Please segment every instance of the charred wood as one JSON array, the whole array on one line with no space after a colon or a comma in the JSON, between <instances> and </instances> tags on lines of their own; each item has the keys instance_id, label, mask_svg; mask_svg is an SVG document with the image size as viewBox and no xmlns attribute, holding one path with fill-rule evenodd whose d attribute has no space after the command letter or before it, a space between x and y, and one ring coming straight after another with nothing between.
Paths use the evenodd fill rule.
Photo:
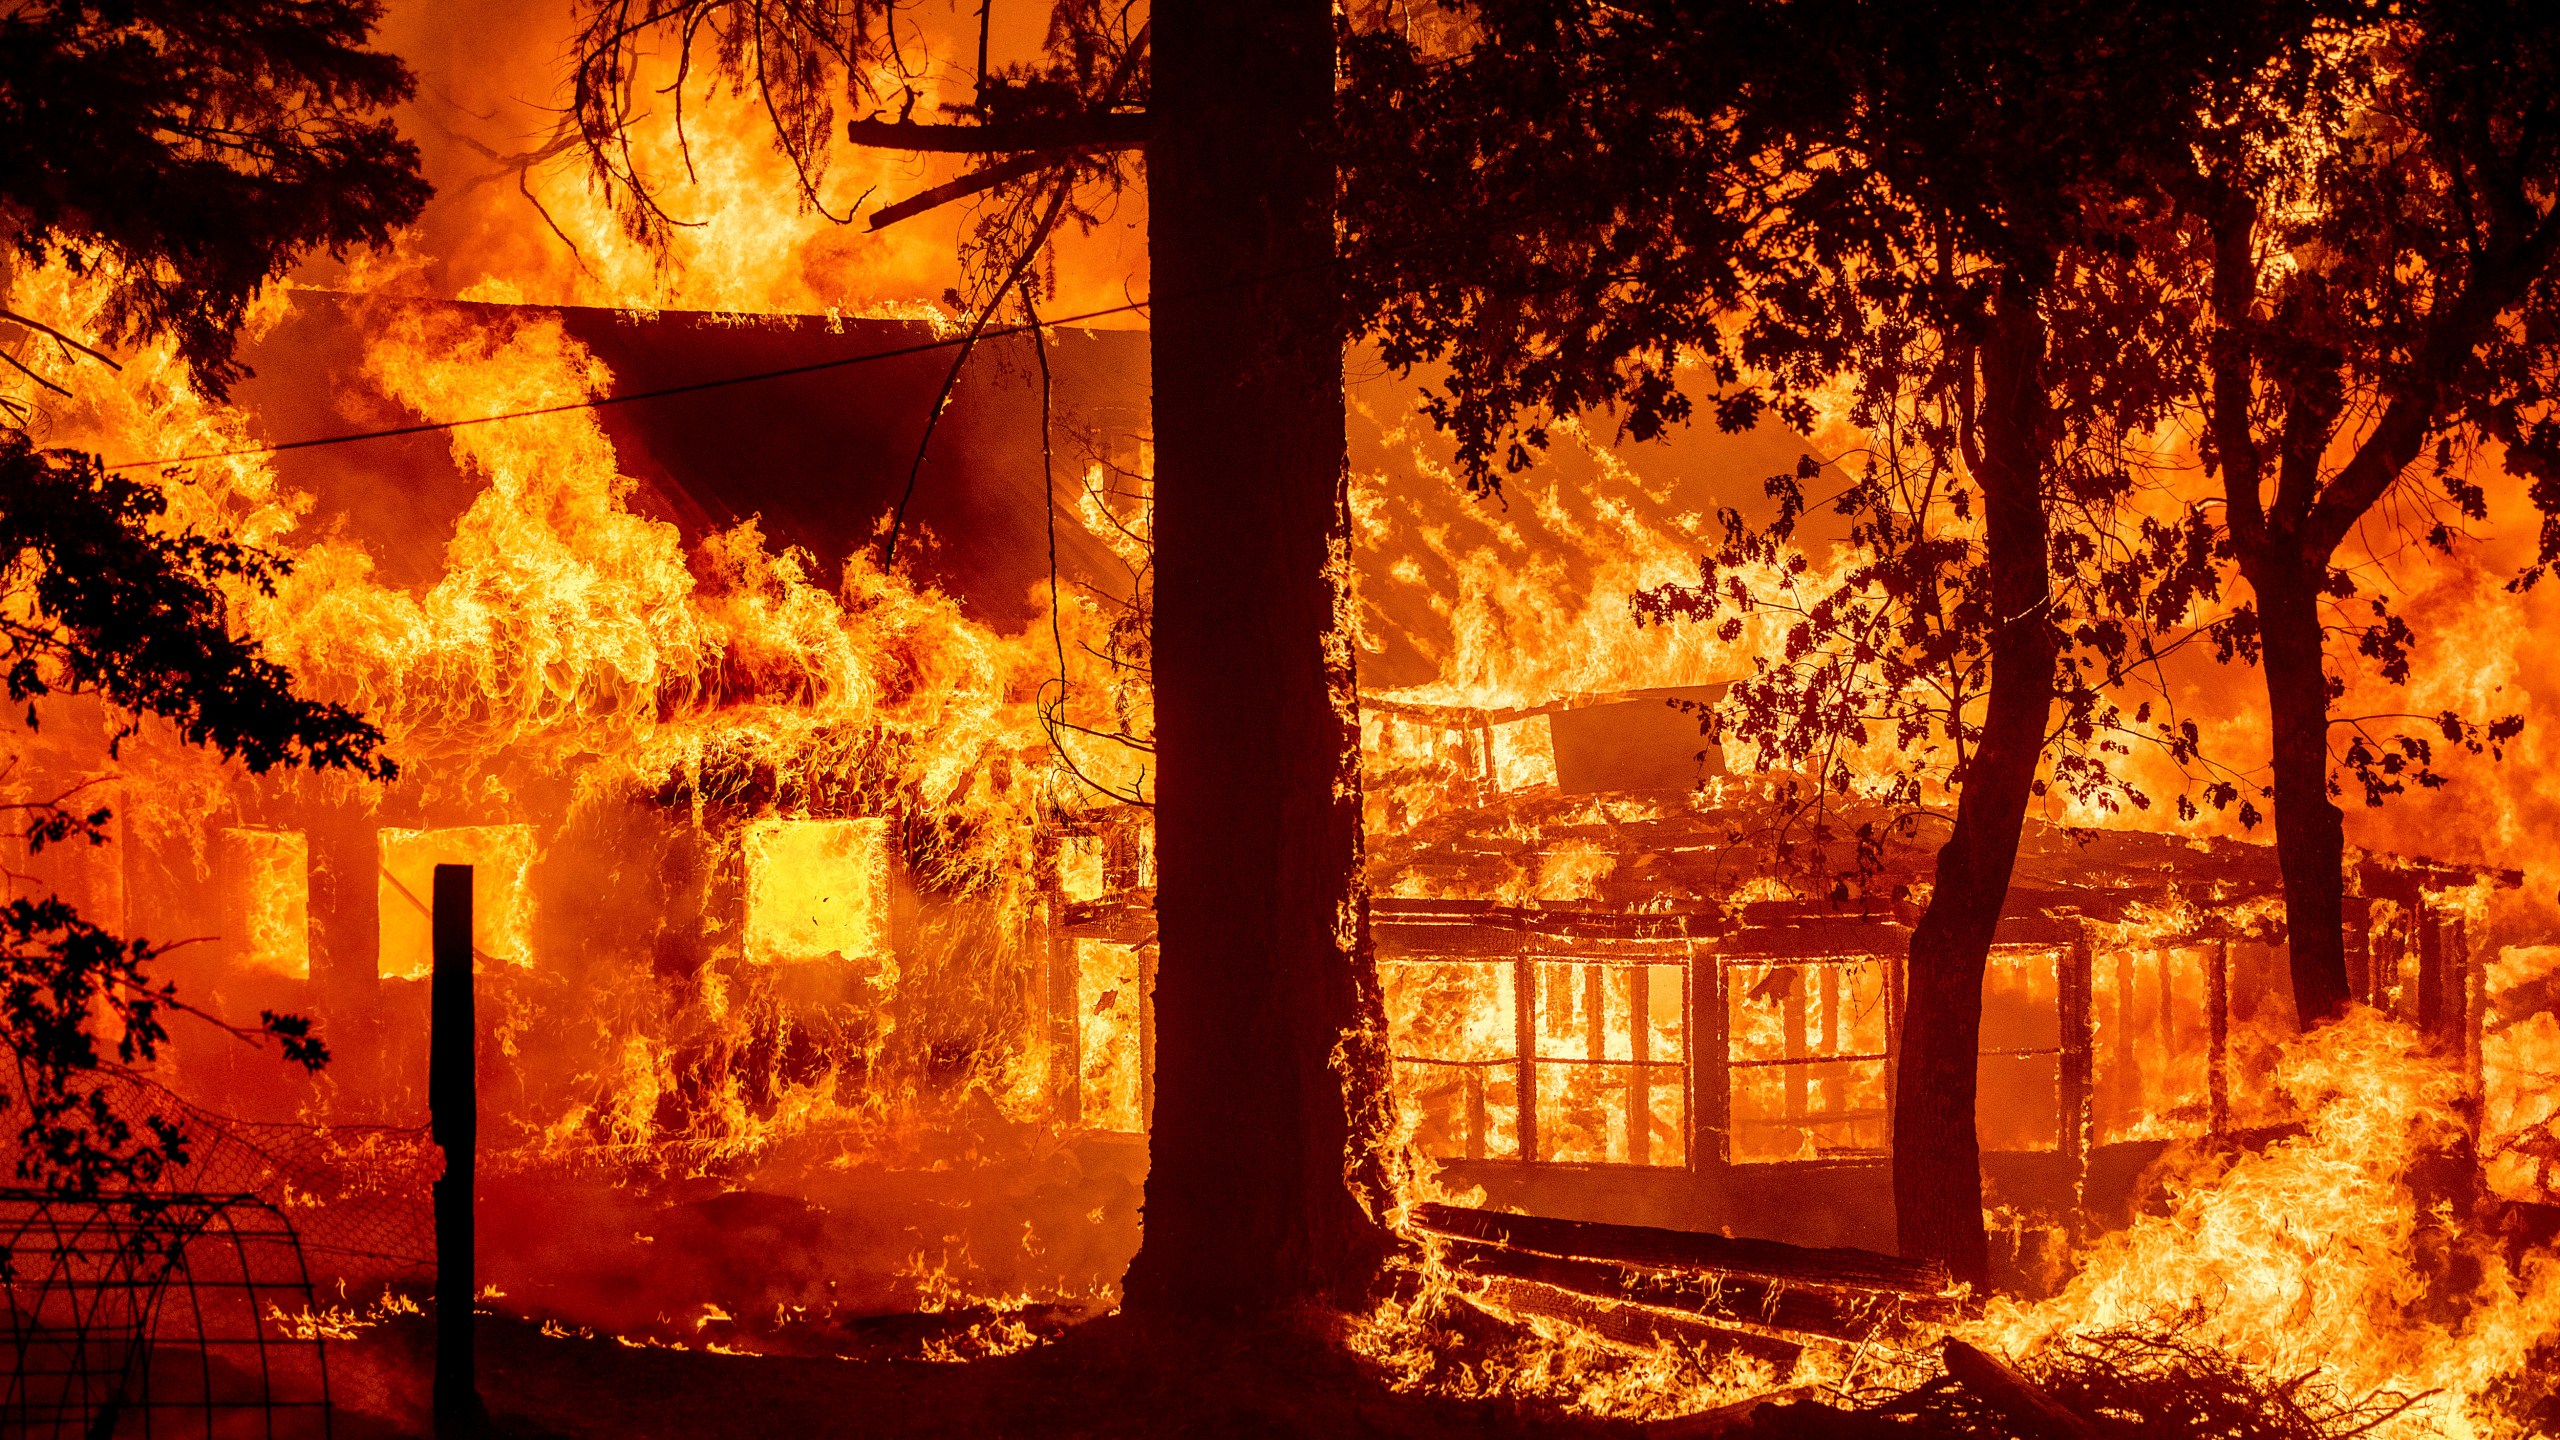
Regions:
<instances>
[{"instance_id":1,"label":"charred wood","mask_svg":"<svg viewBox=\"0 0 2560 1440\"><path fill-rule=\"evenodd\" d=\"M1946 1340L1942 1353L1950 1377L1997 1412L2027 1440L2103 1440L2103 1434L2093 1422L2062 1405L2000 1357L1955 1339Z\"/></svg>"},{"instance_id":2,"label":"charred wood","mask_svg":"<svg viewBox=\"0 0 2560 1440\"><path fill-rule=\"evenodd\" d=\"M1458 1270L1472 1275L1528 1280L1602 1300L1617 1301L1804 1336L1853 1342L1904 1330L1913 1319L1940 1314L1946 1308L1924 1298L1716 1273L1654 1271L1605 1260L1547 1255L1466 1241L1453 1241L1448 1257Z\"/></svg>"},{"instance_id":3,"label":"charred wood","mask_svg":"<svg viewBox=\"0 0 2560 1440\"><path fill-rule=\"evenodd\" d=\"M1487 1281L1477 1297L1478 1302L1519 1315L1532 1315L1565 1321L1613 1343L1639 1350L1652 1350L1667 1342L1682 1346L1740 1353L1764 1360L1782 1372L1791 1369L1803 1350L1799 1344L1779 1337L1731 1327L1630 1302L1598 1298L1531 1280L1497 1278Z\"/></svg>"},{"instance_id":4,"label":"charred wood","mask_svg":"<svg viewBox=\"0 0 2560 1440\"><path fill-rule=\"evenodd\" d=\"M1948 1304L1949 1277L1942 1264L1842 1247L1818 1248L1682 1231L1501 1213L1425 1202L1413 1210L1413 1223L1436 1234L1557 1257L1604 1261L1659 1270L1709 1272L1813 1286L1891 1292L1919 1300Z\"/></svg>"}]
</instances>

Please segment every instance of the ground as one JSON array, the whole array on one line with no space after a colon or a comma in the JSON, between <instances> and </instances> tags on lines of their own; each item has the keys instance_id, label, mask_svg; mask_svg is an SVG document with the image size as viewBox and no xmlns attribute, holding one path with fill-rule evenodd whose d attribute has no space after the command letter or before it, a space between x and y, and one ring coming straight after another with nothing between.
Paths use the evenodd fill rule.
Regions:
<instances>
[{"instance_id":1,"label":"ground","mask_svg":"<svg viewBox=\"0 0 2560 1440\"><path fill-rule=\"evenodd\" d=\"M478 1375L498 1435L510 1437L683 1437L845 1435L993 1439L1000 1437L1413 1437L1417 1440L1530 1440L1534 1437L1630 1437L1638 1432L1624 1424L1576 1419L1507 1402L1466 1403L1394 1393L1378 1376L1326 1340L1322 1318L1232 1335L1109 1316L1077 1327L1056 1342L1010 1356L961 1364L740 1356L627 1346L611 1340L548 1337L522 1321L483 1316ZM331 1349L332 1384L341 1408L340 1437L422 1433L425 1427L430 1328L420 1317L402 1317Z\"/></svg>"}]
</instances>

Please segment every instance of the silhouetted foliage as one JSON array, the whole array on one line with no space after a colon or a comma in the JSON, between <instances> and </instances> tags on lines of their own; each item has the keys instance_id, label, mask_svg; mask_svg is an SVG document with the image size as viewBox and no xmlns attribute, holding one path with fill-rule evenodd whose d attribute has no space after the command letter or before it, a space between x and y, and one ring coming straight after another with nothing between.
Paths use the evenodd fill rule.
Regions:
<instances>
[{"instance_id":1,"label":"silhouetted foliage","mask_svg":"<svg viewBox=\"0 0 2560 1440\"><path fill-rule=\"evenodd\" d=\"M1887 748L1890 800L1910 807L1940 784L1957 800L1914 948L1895 1130L1896 1195L1905 1246L1978 1278L1985 1265L1972 1115L1981 977L2030 799L2054 784L2101 806L2148 803L2111 765L2134 736L2195 764L2196 731L2166 713L2119 711L2108 694L2183 638L2152 633L2177 619L2144 603L2161 576L2200 564L2204 531L2192 518L2142 522L2129 442L2175 413L2179 327L2162 314L2136 233L2163 205L2217 93L2257 81L2314 31L2318 4L1697 4L1484 0L1450 7L1461 27L1441 54L1391 24L1357 39L1347 61L1345 209L1353 298L1394 363L1444 362L1451 378L1429 404L1479 487L1533 464L1551 418L1606 408L1630 438L1649 439L1703 406L1731 430L1770 415L1805 429L1821 397L1873 443L1840 496L1807 493L1818 466L1773 478L1774 522L1726 515L1727 542L1702 563L1700 583L1643 597L1639 616L1726 621L1773 603L1795 616L1782 650L1732 691L1726 716L1772 765L1805 771L1786 803L1820 808L1848 790L1847 748ZM1810 576L1789 546L1817 503L1843 516L1860 557L1838 576Z\"/></svg>"},{"instance_id":2,"label":"silhouetted foliage","mask_svg":"<svg viewBox=\"0 0 2560 1440\"><path fill-rule=\"evenodd\" d=\"M2440 553L2488 513L2472 468L2495 445L2543 515L2541 558L2516 581L2529 588L2560 555L2560 420L2552 409L2560 346L2560 20L2548 7L2502 0L2435 0L2363 13L2363 24L2302 61L2314 82L2290 94L2236 91L2215 111L2213 131L2171 186L2176 203L2144 239L2157 248L2164 315L2195 328L2180 386L2203 417L2203 455L2223 484L2215 557L2247 579L2252 597L2231 633L2237 650L2265 667L2275 739L2271 793L2292 929L2296 1006L2307 1019L2331 1015L2346 1002L2342 817L2332 799L2352 783L2370 806L2408 788L2445 783L2432 764L2439 745L2497 752L2521 730L2521 716L2336 716L2341 684L2323 662L2331 638L2353 647L2386 682L2407 683L2416 633L2389 605L2389 588L2339 562L2341 547L2370 518Z\"/></svg>"},{"instance_id":3,"label":"silhouetted foliage","mask_svg":"<svg viewBox=\"0 0 2560 1440\"><path fill-rule=\"evenodd\" d=\"M103 277L110 290L105 341L169 338L199 384L216 395L239 374L232 334L258 290L312 250L379 244L425 202L414 151L380 113L409 93L409 75L395 59L363 48L380 8L367 0L229 0L223 3L27 4L0 15L0 237L11 260ZM39 446L26 430L31 400L0 399L0 675L31 733L54 702L82 698L118 717L107 743L111 754L153 720L256 771L295 765L391 778L379 731L352 711L296 694L293 676L230 628L228 586L270 591L286 561L224 537L173 529L158 486L107 471L95 456ZM317 1070L329 1054L303 1017L265 1013L250 1027L196 1011L149 971L165 947L108 932L59 896L33 892L0 903L0 1035L17 1073L0 1106L22 1105L16 1178L83 1193L150 1183L185 1156L185 1136L160 1120L133 1126L112 1105L106 1066L149 1063L168 1039L167 1015L186 1011L243 1038L276 1041L287 1061ZM27 850L109 843L113 814L73 790L12 803ZM103 360L87 343L2 308L0 322ZM62 389L10 355L29 381Z\"/></svg>"},{"instance_id":4,"label":"silhouetted foliage","mask_svg":"<svg viewBox=\"0 0 2560 1440\"><path fill-rule=\"evenodd\" d=\"M30 731L42 725L42 702L71 696L101 700L123 718L108 741L111 754L149 718L260 773L278 765L344 769L387 780L394 772L375 727L344 708L297 695L290 674L230 630L223 586L240 582L265 590L287 569L282 559L237 543L164 528L166 501L157 486L107 473L93 456L36 448L22 431L0 427L0 672ZM93 1194L108 1184L146 1184L184 1156L184 1136L156 1121L138 1132L114 1112L101 1062L148 1063L168 1038L165 1017L172 1010L195 1012L147 971L164 947L107 932L57 895L18 894L0 906L0 1037L17 1065L14 1101L24 1106L17 1179ZM15 804L30 854L58 845L105 845L112 835L108 808L82 804L76 793ZM267 1013L251 1031L202 1017L238 1034L276 1039L288 1060L316 1071L328 1054L302 1017Z\"/></svg>"},{"instance_id":5,"label":"silhouetted foliage","mask_svg":"<svg viewBox=\"0 0 2560 1440\"><path fill-rule=\"evenodd\" d=\"M233 336L253 295L310 251L379 245L418 212L428 193L413 150L381 113L411 94L412 78L396 58L364 47L382 8L378 0L34 0L0 12L0 242L18 261L106 273L114 283L106 341L171 335L203 385L218 395L238 375Z\"/></svg>"},{"instance_id":6,"label":"silhouetted foliage","mask_svg":"<svg viewBox=\"0 0 2560 1440\"><path fill-rule=\"evenodd\" d=\"M268 594L291 566L281 557L229 540L164 530L167 499L155 484L104 471L95 456L36 448L23 432L0 430L0 588L0 625L9 701L25 707L30 729L41 723L35 701L57 694L95 695L128 715L118 741L148 716L167 721L190 744L209 746L260 774L277 765L347 768L381 779L391 774L378 729L343 707L297 696L290 673L229 629L221 583L237 580Z\"/></svg>"}]
</instances>

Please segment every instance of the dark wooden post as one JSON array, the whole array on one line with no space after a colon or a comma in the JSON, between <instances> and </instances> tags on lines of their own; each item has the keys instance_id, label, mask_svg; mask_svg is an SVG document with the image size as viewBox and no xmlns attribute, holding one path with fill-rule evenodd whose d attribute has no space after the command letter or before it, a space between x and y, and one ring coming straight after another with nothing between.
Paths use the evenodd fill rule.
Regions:
<instances>
[{"instance_id":1,"label":"dark wooden post","mask_svg":"<svg viewBox=\"0 0 2560 1440\"><path fill-rule=\"evenodd\" d=\"M1536 961L1524 952L1514 959L1516 1075L1516 1129L1518 1157L1525 1165L1539 1160L1538 1130L1536 1109L1537 1087L1536 1064L1537 1036L1535 1004L1537 988Z\"/></svg>"},{"instance_id":2,"label":"dark wooden post","mask_svg":"<svg viewBox=\"0 0 2560 1440\"><path fill-rule=\"evenodd\" d=\"M1712 949L1702 955L1694 944L1689 953L1684 1040L1688 1049L1688 1079L1690 1088L1689 1147L1692 1171L1713 1169L1720 1177L1731 1163L1730 1127L1729 1014L1725 991L1726 969L1723 952Z\"/></svg>"},{"instance_id":3,"label":"dark wooden post","mask_svg":"<svg viewBox=\"0 0 2560 1440\"><path fill-rule=\"evenodd\" d=\"M1785 1115L1797 1132L1798 1143L1811 1134L1811 1127L1807 1120L1809 1092L1807 1066L1803 1063L1809 1055L1807 1031L1808 1022L1806 989L1813 981L1814 965L1790 967L1789 980L1782 1002L1782 1018L1785 1029L1783 1057L1791 1063L1784 1067Z\"/></svg>"},{"instance_id":4,"label":"dark wooden post","mask_svg":"<svg viewBox=\"0 0 2560 1440\"><path fill-rule=\"evenodd\" d=\"M2460 1020L2465 1066L2475 1104L2471 1115L2476 1132L2484 1082L2482 1058L2482 1030L2487 998L2483 970L2468 945L2466 920L2455 914L2445 937L2451 963L2459 973L2456 981L2462 1009Z\"/></svg>"},{"instance_id":5,"label":"dark wooden post","mask_svg":"<svg viewBox=\"0 0 2560 1440\"><path fill-rule=\"evenodd\" d=\"M2092 991L2095 947L2085 922L2060 959L2059 992L2060 1148L2070 1173L2073 1187L2072 1229L2075 1236L2085 1235L2088 1168L2094 1131Z\"/></svg>"},{"instance_id":6,"label":"dark wooden post","mask_svg":"<svg viewBox=\"0 0 2560 1440\"><path fill-rule=\"evenodd\" d=\"M1627 967L1630 1016L1631 1060L1627 1098L1629 1163L1648 1166L1651 1162L1650 1123L1651 1090L1650 1078L1651 979L1652 967L1642 964Z\"/></svg>"},{"instance_id":7,"label":"dark wooden post","mask_svg":"<svg viewBox=\"0 0 2560 1440\"><path fill-rule=\"evenodd\" d=\"M477 1128L472 866L439 864L433 874L430 1070L428 1087L432 1137L444 1153L444 1171L433 1187L438 1269L435 1283L437 1340L433 1394L436 1429L440 1438L478 1434L484 1417L474 1378L475 1235L473 1209Z\"/></svg>"},{"instance_id":8,"label":"dark wooden post","mask_svg":"<svg viewBox=\"0 0 2560 1440\"><path fill-rule=\"evenodd\" d=\"M1141 1075L1140 1133L1152 1134L1156 1095L1156 1012L1154 999L1157 977L1158 947L1151 943L1139 947L1135 957L1138 979L1140 1071Z\"/></svg>"},{"instance_id":9,"label":"dark wooden post","mask_svg":"<svg viewBox=\"0 0 2560 1440\"><path fill-rule=\"evenodd\" d=\"M1903 1032L1909 959L1907 947L1900 954L1879 957L1884 969L1887 1027L1886 1092L1887 1096L1886 1139L1889 1151L1899 1148L1900 1138L1896 1125L1899 1114L1900 1072L1904 1051Z\"/></svg>"},{"instance_id":10,"label":"dark wooden post","mask_svg":"<svg viewBox=\"0 0 2560 1440\"><path fill-rule=\"evenodd\" d=\"M1072 1128L1082 1124L1081 1093L1082 1060L1078 1000L1081 989L1077 942L1067 933L1067 898L1059 892L1046 895L1038 912L1042 920L1046 1019L1050 1050L1049 1075L1054 1113L1062 1124Z\"/></svg>"},{"instance_id":11,"label":"dark wooden post","mask_svg":"<svg viewBox=\"0 0 2560 1440\"><path fill-rule=\"evenodd\" d=\"M2208 951L2207 1002L2209 1026L2208 1075L2209 1130L2218 1137L2230 1128L2229 1078L2228 1073L2230 986L2230 942L2217 940Z\"/></svg>"}]
</instances>

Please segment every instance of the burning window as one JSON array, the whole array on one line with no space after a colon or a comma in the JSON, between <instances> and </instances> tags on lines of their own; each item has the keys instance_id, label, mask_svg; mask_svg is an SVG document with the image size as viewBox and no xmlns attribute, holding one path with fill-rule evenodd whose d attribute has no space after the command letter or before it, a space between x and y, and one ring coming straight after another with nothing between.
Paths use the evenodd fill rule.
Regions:
<instances>
[{"instance_id":1,"label":"burning window","mask_svg":"<svg viewBox=\"0 0 2560 1440\"><path fill-rule=\"evenodd\" d=\"M1731 1160L1737 1163L1803 1160L1881 1153L1885 1149L1889 1114L1886 1084L1889 1027L1885 960L1867 955L1778 963L1735 964L1728 970Z\"/></svg>"},{"instance_id":2,"label":"burning window","mask_svg":"<svg viewBox=\"0 0 2560 1440\"><path fill-rule=\"evenodd\" d=\"M1981 1147L1987 1150L2032 1151L2058 1149L2061 1132L2061 1035L2059 993L2065 949L1996 945L1989 954L1984 984L1977 1070L1977 1123Z\"/></svg>"},{"instance_id":3,"label":"burning window","mask_svg":"<svg viewBox=\"0 0 2560 1440\"><path fill-rule=\"evenodd\" d=\"M2202 947L2127 947L2101 947L2093 958L2091 981L2093 1101L2099 1143L2166 1138L2202 1133L2209 1125L2211 1016L2208 1006L2209 951Z\"/></svg>"},{"instance_id":4,"label":"burning window","mask_svg":"<svg viewBox=\"0 0 2560 1440\"><path fill-rule=\"evenodd\" d=\"M1120 821L1089 832L1064 835L1058 851L1059 890L1065 899L1076 902L1093 901L1135 889L1150 888L1155 884L1152 826Z\"/></svg>"},{"instance_id":5,"label":"burning window","mask_svg":"<svg viewBox=\"0 0 2560 1440\"><path fill-rule=\"evenodd\" d=\"M1380 970L1393 1052L1395 1094L1415 1144L1423 1153L1440 1158L1516 1158L1519 1152L1518 1099L1519 1074L1514 962L1397 959L1381 962Z\"/></svg>"},{"instance_id":6,"label":"burning window","mask_svg":"<svg viewBox=\"0 0 2560 1440\"><path fill-rule=\"evenodd\" d=\"M1139 947L1101 939L1079 938L1074 943L1077 974L1078 1101L1082 1123L1095 1130L1129 1134L1143 1133L1145 1126L1148 1006L1146 953Z\"/></svg>"},{"instance_id":7,"label":"burning window","mask_svg":"<svg viewBox=\"0 0 2560 1440\"><path fill-rule=\"evenodd\" d=\"M301 832L253 828L230 828L218 833L216 862L220 879L222 933L228 960L238 968L305 982L310 978L308 845Z\"/></svg>"},{"instance_id":8,"label":"burning window","mask_svg":"<svg viewBox=\"0 0 2560 1440\"><path fill-rule=\"evenodd\" d=\"M1556 764L1550 720L1544 715L1535 715L1490 726L1492 788L1504 794L1541 786L1551 787L1557 784Z\"/></svg>"},{"instance_id":9,"label":"burning window","mask_svg":"<svg viewBox=\"0 0 2560 1440\"><path fill-rule=\"evenodd\" d=\"M1687 1055L1683 964L1522 959L1490 961L1428 956L1390 959L1381 965L1400 1108L1419 1150L1444 1159L1516 1159L1583 1164L1686 1165ZM1532 1096L1528 1126L1521 1123L1522 1088ZM1524 1001L1532 1024L1519 1024Z\"/></svg>"},{"instance_id":10,"label":"burning window","mask_svg":"<svg viewBox=\"0 0 2560 1440\"><path fill-rule=\"evenodd\" d=\"M1061 843L1058 858L1060 894L1070 902L1085 902L1100 899L1110 893L1107 877L1107 838L1100 835L1078 834L1067 836Z\"/></svg>"},{"instance_id":11,"label":"burning window","mask_svg":"<svg viewBox=\"0 0 2560 1440\"><path fill-rule=\"evenodd\" d=\"M531 964L529 928L531 916L527 879L534 852L533 828L524 824L422 830L386 829L380 832L380 974L387 979L420 979L433 973L432 897L434 868L442 863L473 866L473 946L482 960L501 959L523 967Z\"/></svg>"},{"instance_id":12,"label":"burning window","mask_svg":"<svg viewBox=\"0 0 2560 1440\"><path fill-rule=\"evenodd\" d=\"M1534 1077L1537 1159L1561 1162L1685 1166L1685 1040L1682 965L1542 961L1534 963L1536 1060Z\"/></svg>"},{"instance_id":13,"label":"burning window","mask_svg":"<svg viewBox=\"0 0 2560 1440\"><path fill-rule=\"evenodd\" d=\"M880 818L822 820L794 819L757 822L745 830L746 909L745 956L759 964L829 960L856 962L877 969L884 979L894 979L891 939L888 822Z\"/></svg>"}]
</instances>

